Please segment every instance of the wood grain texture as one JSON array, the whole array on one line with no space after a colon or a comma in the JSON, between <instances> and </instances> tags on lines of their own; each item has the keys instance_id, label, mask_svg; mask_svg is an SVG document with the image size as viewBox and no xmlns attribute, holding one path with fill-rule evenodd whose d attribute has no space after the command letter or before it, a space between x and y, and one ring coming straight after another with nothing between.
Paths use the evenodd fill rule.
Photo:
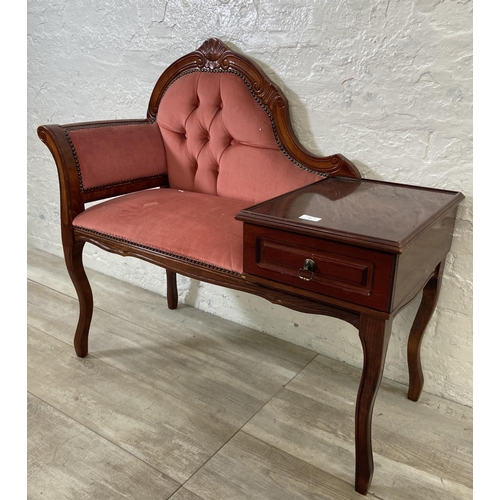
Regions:
<instances>
[{"instance_id":1,"label":"wood grain texture","mask_svg":"<svg viewBox=\"0 0 500 500\"><path fill-rule=\"evenodd\" d=\"M403 500L432 498L465 499L472 498L472 410L424 393L421 401L416 404L406 399L404 385L386 381L381 385L373 416L373 447L376 470L370 490L377 497ZM276 396L244 427L243 431L349 482L354 470L354 400L360 375L360 370L318 355L283 391Z\"/></svg>"},{"instance_id":2,"label":"wood grain texture","mask_svg":"<svg viewBox=\"0 0 500 500\"><path fill-rule=\"evenodd\" d=\"M110 500L128 498L139 500L163 500L179 488L179 484L157 470L78 423L36 397L28 393L28 405L27 409L28 421L28 499L37 499L42 498L48 500L75 499L83 500L100 499Z\"/></svg>"},{"instance_id":3,"label":"wood grain texture","mask_svg":"<svg viewBox=\"0 0 500 500\"><path fill-rule=\"evenodd\" d=\"M427 418L433 424L420 431L430 433L428 440L446 452L452 452L455 448L463 450L463 456L468 458L467 462L472 463L471 449L473 412L471 408L424 392L416 405L405 399L406 385L384 379L377 399L374 420L375 424L393 433L408 437L417 432L421 422ZM353 396L357 391L361 370L320 355L289 384L285 388L323 403L349 412L353 411ZM394 418L378 418L390 415Z\"/></svg>"},{"instance_id":4,"label":"wood grain texture","mask_svg":"<svg viewBox=\"0 0 500 500\"><path fill-rule=\"evenodd\" d=\"M94 314L100 321L93 326L93 334L95 349L93 356L141 381L236 427L240 427L257 411L311 359L314 354L310 353L296 369L282 357L276 360L268 353L263 353L245 347L251 343L237 334L224 346L192 328L178 329L183 337L174 340L97 309ZM72 340L72 313L78 310L78 301L35 283L28 283L29 296L28 309L30 315L29 324L71 345ZM199 329L212 329L216 332L221 329L216 326L224 321L208 316ZM275 343L286 344L276 338Z\"/></svg>"},{"instance_id":5,"label":"wood grain texture","mask_svg":"<svg viewBox=\"0 0 500 500\"><path fill-rule=\"evenodd\" d=\"M285 384L289 382L316 354L310 351L250 329L238 326L197 310L183 306L174 312L168 311L161 297L126 285L105 276L100 276L94 280L102 286L95 286L97 307L94 315L100 319L92 327L95 350L93 355L123 371L232 425L241 426ZM71 345L74 315L78 310L78 304L74 299L52 289L57 288L65 290L67 286L64 269L60 269L61 283L57 278L56 265L60 259L48 257L48 261L54 271L50 276L51 289L33 282L28 285L30 291L28 305L31 325ZM117 293L122 290L126 307L116 308L118 301L113 300L113 285ZM103 311L109 301L115 309L112 314ZM35 278L37 268L34 263L31 275ZM36 258L31 258L38 266L43 264ZM44 279L40 270L37 279ZM133 323L129 320L140 323L146 327ZM186 325L179 329L178 324Z\"/></svg>"},{"instance_id":6,"label":"wood grain texture","mask_svg":"<svg viewBox=\"0 0 500 500\"><path fill-rule=\"evenodd\" d=\"M166 338L183 344L195 334L206 344L198 346L205 352L205 347L213 347L218 357L224 352L228 356L238 356L238 366L246 359L249 366L255 364L259 356L269 367L280 366L286 376L301 370L316 354L310 350L278 339L246 327L222 319L194 308L181 305L174 311L167 310L162 296L97 272L91 269L87 270L94 292L95 307L144 330L137 337L155 342ZM30 250L28 257L28 279L44 285L70 297L76 298L76 294L69 278L62 259L38 250Z\"/></svg>"},{"instance_id":7,"label":"wood grain texture","mask_svg":"<svg viewBox=\"0 0 500 500\"><path fill-rule=\"evenodd\" d=\"M202 498L186 489L187 488L181 487L172 497L171 495L170 500L203 500Z\"/></svg>"},{"instance_id":8,"label":"wood grain texture","mask_svg":"<svg viewBox=\"0 0 500 500\"><path fill-rule=\"evenodd\" d=\"M83 361L75 357L70 346L30 326L28 332L28 390L33 394L73 419L180 483L184 482L232 436L236 429L149 385L93 357L87 358Z\"/></svg>"},{"instance_id":9,"label":"wood grain texture","mask_svg":"<svg viewBox=\"0 0 500 500\"><path fill-rule=\"evenodd\" d=\"M28 381L31 392L72 423L75 444L85 440L88 433L130 457L127 472L147 466L185 485L176 491L164 490L174 500L305 498L312 499L359 498L352 486L354 466L354 403L359 384L360 370L182 305L175 311L167 310L165 298L89 270L88 274L94 290L96 323L91 328L97 351L83 360L73 356L72 334L78 309L77 296L61 259L38 251L28 251L28 312L29 336ZM376 471L368 497L385 500L472 499L472 410L423 392L417 404L406 399L406 386L382 380L373 415L373 448ZM85 457L69 457L67 463L50 462L50 473L41 479L34 475L32 485L67 492L66 498L80 500L89 487L76 464ZM203 393L202 368L205 364L220 390ZM265 401L261 398L273 386L262 372L269 373L285 387ZM230 421L238 421L259 405L257 412L241 431ZM107 463L99 454L109 455L108 448L95 444L95 463ZM81 497L67 489L72 476L83 492ZM61 424L61 436L68 436L65 422L54 421L54 431ZM244 375L237 376L233 365L239 366Z\"/></svg>"},{"instance_id":10,"label":"wood grain texture","mask_svg":"<svg viewBox=\"0 0 500 500\"><path fill-rule=\"evenodd\" d=\"M350 484L339 479L310 464L306 463L243 432L239 432L228 444L185 484L185 487L205 500L232 500L236 499L261 500L302 500L309 499L322 500L333 499L338 500L359 499L359 495L355 492ZM365 498L375 498L369 495Z\"/></svg>"}]
</instances>

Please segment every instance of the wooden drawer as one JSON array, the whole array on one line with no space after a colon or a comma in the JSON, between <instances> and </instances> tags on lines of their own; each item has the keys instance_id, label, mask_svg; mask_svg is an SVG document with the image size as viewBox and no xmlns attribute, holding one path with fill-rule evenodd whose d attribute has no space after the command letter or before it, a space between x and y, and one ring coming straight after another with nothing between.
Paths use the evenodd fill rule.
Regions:
<instances>
[{"instance_id":1,"label":"wooden drawer","mask_svg":"<svg viewBox=\"0 0 500 500\"><path fill-rule=\"evenodd\" d=\"M255 275L338 299L388 312L391 297L393 268L396 256L391 254L284 231L244 223L244 273ZM311 273L303 269L306 259L313 260L315 268Z\"/></svg>"}]
</instances>

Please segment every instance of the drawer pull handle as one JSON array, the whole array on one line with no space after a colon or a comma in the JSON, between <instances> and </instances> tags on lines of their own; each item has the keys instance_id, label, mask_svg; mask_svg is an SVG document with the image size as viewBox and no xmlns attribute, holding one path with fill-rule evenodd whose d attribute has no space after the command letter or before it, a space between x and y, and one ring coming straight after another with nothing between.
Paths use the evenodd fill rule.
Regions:
<instances>
[{"instance_id":1,"label":"drawer pull handle","mask_svg":"<svg viewBox=\"0 0 500 500\"><path fill-rule=\"evenodd\" d=\"M316 269L316 263L311 259L306 259L304 262L303 267L299 269L298 274L299 278L306 281L311 281L314 277L314 272ZM303 273L309 273L309 275L305 274Z\"/></svg>"}]
</instances>

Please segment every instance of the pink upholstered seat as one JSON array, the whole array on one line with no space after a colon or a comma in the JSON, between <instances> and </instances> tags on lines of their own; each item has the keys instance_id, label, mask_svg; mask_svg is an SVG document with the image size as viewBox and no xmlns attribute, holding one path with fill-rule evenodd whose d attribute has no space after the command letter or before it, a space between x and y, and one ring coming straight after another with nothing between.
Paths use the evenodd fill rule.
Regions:
<instances>
[{"instance_id":1,"label":"pink upholstered seat","mask_svg":"<svg viewBox=\"0 0 500 500\"><path fill-rule=\"evenodd\" d=\"M243 245L242 223L233 218L242 208L249 206L247 202L205 194L171 189L154 189L138 192L109 200L91 207L80 214L73 221L74 226L110 236L157 250L164 253L186 259L192 259L204 265L238 273L242 273Z\"/></svg>"},{"instance_id":2,"label":"pink upholstered seat","mask_svg":"<svg viewBox=\"0 0 500 500\"><path fill-rule=\"evenodd\" d=\"M233 218L243 208L317 181L319 176L292 163L281 150L277 142L270 117L256 99L243 79L234 73L191 72L174 81L165 93L160 104L156 123L123 126L75 129L69 133L78 163L82 188L92 189L125 181L168 174L169 188L137 192L93 206L74 218L74 226L154 249L184 259L192 259L204 265L238 273L242 273L243 224ZM110 158L109 151L119 151Z\"/></svg>"}]
</instances>

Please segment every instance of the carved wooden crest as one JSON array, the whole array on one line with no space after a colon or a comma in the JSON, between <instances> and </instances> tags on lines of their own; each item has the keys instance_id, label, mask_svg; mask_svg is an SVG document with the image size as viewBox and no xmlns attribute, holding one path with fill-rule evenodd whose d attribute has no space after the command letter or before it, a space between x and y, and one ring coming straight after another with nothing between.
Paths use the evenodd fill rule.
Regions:
<instances>
[{"instance_id":1,"label":"carved wooden crest","mask_svg":"<svg viewBox=\"0 0 500 500\"><path fill-rule=\"evenodd\" d=\"M220 40L213 38L206 40L198 50L200 57L197 63L200 68L206 68L210 70L221 69L228 69L229 65L229 60L224 59L224 55L229 49Z\"/></svg>"}]
</instances>

